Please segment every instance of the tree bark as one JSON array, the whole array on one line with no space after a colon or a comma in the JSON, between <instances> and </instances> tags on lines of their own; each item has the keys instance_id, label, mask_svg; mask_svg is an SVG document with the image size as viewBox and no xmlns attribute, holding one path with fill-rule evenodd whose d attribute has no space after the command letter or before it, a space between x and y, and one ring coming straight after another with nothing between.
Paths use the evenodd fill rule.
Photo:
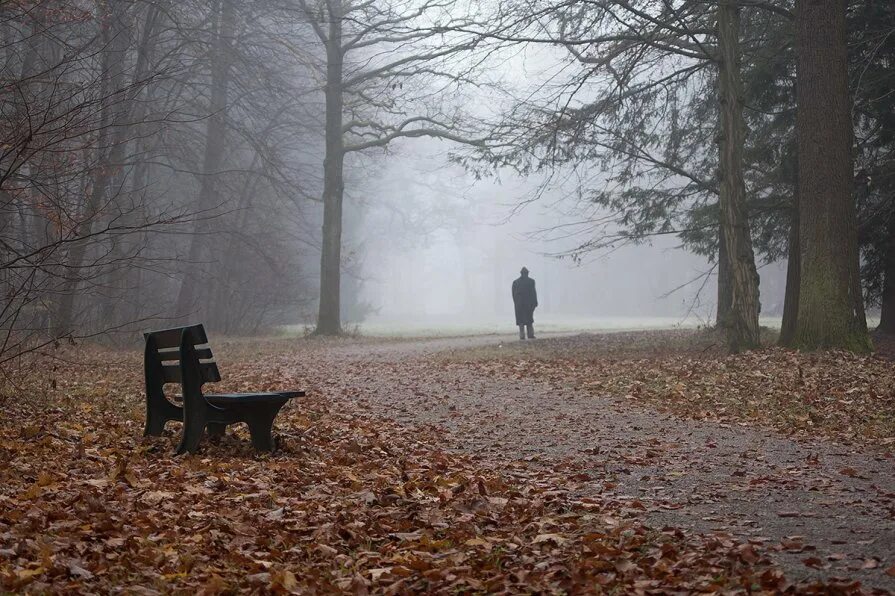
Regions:
<instances>
[{"instance_id":1,"label":"tree bark","mask_svg":"<svg viewBox=\"0 0 895 596\"><path fill-rule=\"evenodd\" d=\"M793 204L791 208L791 220L788 241L788 253L787 272L784 305L780 336L778 342L781 347L792 347L795 341L798 316L800 273L799 213L798 188L798 182L793 199Z\"/></svg>"},{"instance_id":2,"label":"tree bark","mask_svg":"<svg viewBox=\"0 0 895 596\"><path fill-rule=\"evenodd\" d=\"M881 301L881 316L877 331L889 334L895 334L895 208L890 215L888 230L888 239L885 258L885 265L882 296Z\"/></svg>"},{"instance_id":3,"label":"tree bark","mask_svg":"<svg viewBox=\"0 0 895 596\"><path fill-rule=\"evenodd\" d=\"M740 73L739 10L734 2L721 0L718 10L720 122L721 127L719 168L721 174L720 203L722 235L727 253L731 285L731 309L726 321L726 332L728 348L731 353L758 348L760 344L758 275L755 262L745 203L745 186L743 172L743 149L745 141L745 124L742 113L742 85Z\"/></svg>"},{"instance_id":4,"label":"tree bark","mask_svg":"<svg viewBox=\"0 0 895 596\"><path fill-rule=\"evenodd\" d=\"M725 227L720 225L720 210L719 213L719 223L718 232L719 238L717 263L718 271L717 294L716 327L719 330L726 330L729 325L732 302L732 282L730 272L730 265L724 231Z\"/></svg>"},{"instance_id":5,"label":"tree bark","mask_svg":"<svg viewBox=\"0 0 895 596\"><path fill-rule=\"evenodd\" d=\"M336 335L341 333L340 301L342 222L342 209L344 189L343 168L344 161L343 122L343 92L342 85L343 67L342 28L342 0L330 0L328 4L330 11L330 16L326 46L327 66L325 97L326 105L324 175L323 200L324 206L320 279L320 295L316 333L320 335Z\"/></svg>"},{"instance_id":6,"label":"tree bark","mask_svg":"<svg viewBox=\"0 0 895 596\"><path fill-rule=\"evenodd\" d=\"M199 294L206 285L203 279L203 259L206 255L208 220L215 206L217 182L224 156L229 83L232 61L230 46L235 27L234 0L219 0L212 8L218 15L211 61L211 94L199 194L196 212L197 219L191 236L185 271L181 284L175 308L175 315L180 318L191 317L200 306L196 304L206 297Z\"/></svg>"},{"instance_id":7,"label":"tree bark","mask_svg":"<svg viewBox=\"0 0 895 596\"><path fill-rule=\"evenodd\" d=\"M838 348L864 353L871 350L860 286L856 220L853 188L852 127L847 72L846 21L846 0L796 0L797 82L797 133L800 175L800 227L801 269L796 346L803 349Z\"/></svg>"}]
</instances>

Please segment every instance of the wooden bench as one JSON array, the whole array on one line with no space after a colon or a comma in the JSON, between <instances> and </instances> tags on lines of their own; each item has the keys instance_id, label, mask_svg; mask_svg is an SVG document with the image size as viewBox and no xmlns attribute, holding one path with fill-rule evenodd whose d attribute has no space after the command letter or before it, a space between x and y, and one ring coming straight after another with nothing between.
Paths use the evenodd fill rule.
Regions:
<instances>
[{"instance_id":1,"label":"wooden bench","mask_svg":"<svg viewBox=\"0 0 895 596\"><path fill-rule=\"evenodd\" d=\"M220 372L213 357L203 325L200 324L145 333L144 367L146 391L146 422L144 436L161 436L167 420L183 421L182 439L175 453L196 452L206 429L210 435L223 436L227 425L243 421L248 425L253 446L259 451L272 451L275 447L271 432L275 417L284 404L293 398L303 396L303 391L210 394L202 393L203 384L221 381ZM166 383L181 384L182 406L174 404L165 396L163 388Z\"/></svg>"}]
</instances>

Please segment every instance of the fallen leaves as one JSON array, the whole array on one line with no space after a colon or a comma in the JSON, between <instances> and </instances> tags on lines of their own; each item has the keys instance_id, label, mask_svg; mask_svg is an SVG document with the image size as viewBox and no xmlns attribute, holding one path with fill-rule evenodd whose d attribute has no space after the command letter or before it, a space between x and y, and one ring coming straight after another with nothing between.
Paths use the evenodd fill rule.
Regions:
<instances>
[{"instance_id":1,"label":"fallen leaves","mask_svg":"<svg viewBox=\"0 0 895 596\"><path fill-rule=\"evenodd\" d=\"M590 335L540 340L534 345L522 345L498 351L486 347L452 354L445 358L490 374L511 378L530 378L549 382L556 388L572 385L594 394L647 403L682 417L768 426L789 434L816 435L884 445L895 445L895 368L886 360L843 352L803 353L777 348L726 356L717 347L717 338L707 331L670 331ZM860 478L856 470L847 468L840 473Z\"/></svg>"},{"instance_id":2,"label":"fallen leaves","mask_svg":"<svg viewBox=\"0 0 895 596\"><path fill-rule=\"evenodd\" d=\"M642 522L646 507L639 499L605 496L575 497L569 486L592 478L583 472L494 470L471 458L447 452L437 429L404 426L330 399L329 389L319 389L285 409L275 425L283 449L273 456L254 454L241 428L196 456L172 458L176 431L158 439L141 439L143 409L139 355L99 354L95 362L121 381L117 384L92 384L97 368L72 367L59 373L59 390L41 403L20 403L0 417L0 454L9 464L0 469L0 589L15 592L103 592L139 586L149 591L213 594L238 591L285 593L530 592L563 593L602 590L612 592L824 591L825 584L794 586L769 562L764 548L721 533L695 534L673 528L653 529ZM233 380L226 390L307 385L289 352L254 346L223 366ZM805 546L793 537L792 548Z\"/></svg>"}]
</instances>

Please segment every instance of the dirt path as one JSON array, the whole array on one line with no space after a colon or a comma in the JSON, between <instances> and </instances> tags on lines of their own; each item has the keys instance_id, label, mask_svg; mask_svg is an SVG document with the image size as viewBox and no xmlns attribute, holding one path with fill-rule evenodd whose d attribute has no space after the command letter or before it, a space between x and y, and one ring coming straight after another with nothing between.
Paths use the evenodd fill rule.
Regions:
<instances>
[{"instance_id":1,"label":"dirt path","mask_svg":"<svg viewBox=\"0 0 895 596\"><path fill-rule=\"evenodd\" d=\"M895 579L884 572L895 563L895 460L882 450L865 450L822 441L798 442L776 434L734 425L680 420L623 400L596 397L571 389L556 390L544 383L490 376L462 364L439 364L428 357L438 353L515 341L510 337L480 337L336 345L325 348L317 357L326 358L326 378L315 379L316 389L332 395L343 395L372 412L411 425L432 425L444 431L449 448L476 455L494 467L521 461L528 466L565 466L582 481L581 492L604 493L641 502L651 525L669 525L747 538L770 549L792 579L839 576L860 579L865 587L895 591Z\"/></svg>"}]
</instances>

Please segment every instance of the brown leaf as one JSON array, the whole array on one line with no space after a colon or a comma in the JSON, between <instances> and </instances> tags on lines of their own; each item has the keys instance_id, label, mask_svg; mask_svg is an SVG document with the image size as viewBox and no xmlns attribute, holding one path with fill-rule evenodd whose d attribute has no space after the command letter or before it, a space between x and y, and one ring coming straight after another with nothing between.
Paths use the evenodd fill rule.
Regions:
<instances>
[{"instance_id":1,"label":"brown leaf","mask_svg":"<svg viewBox=\"0 0 895 596\"><path fill-rule=\"evenodd\" d=\"M546 533L544 534L539 534L532 540L532 544L540 544L546 542L553 542L558 545L561 545L567 541L567 539L559 534L551 533Z\"/></svg>"},{"instance_id":2,"label":"brown leaf","mask_svg":"<svg viewBox=\"0 0 895 596\"><path fill-rule=\"evenodd\" d=\"M68 568L69 573L73 576L88 580L93 578L94 574L88 570L82 567L78 564L74 562L70 562Z\"/></svg>"},{"instance_id":3,"label":"brown leaf","mask_svg":"<svg viewBox=\"0 0 895 596\"><path fill-rule=\"evenodd\" d=\"M824 564L822 560L816 557L811 557L801 560L805 565L809 567L820 569L824 567Z\"/></svg>"}]
</instances>

